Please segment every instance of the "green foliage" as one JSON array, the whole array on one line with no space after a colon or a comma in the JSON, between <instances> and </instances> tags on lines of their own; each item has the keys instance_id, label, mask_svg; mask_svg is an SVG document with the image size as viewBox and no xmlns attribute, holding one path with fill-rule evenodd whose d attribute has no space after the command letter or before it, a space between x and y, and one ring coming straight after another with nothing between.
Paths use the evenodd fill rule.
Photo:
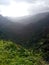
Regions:
<instances>
[{"instance_id":1,"label":"green foliage","mask_svg":"<svg viewBox=\"0 0 49 65\"><path fill-rule=\"evenodd\" d=\"M43 65L41 64L41 60L42 56L41 58L41 53L36 53L32 50L25 49L25 48L21 46L10 41L5 41L1 40L0 43L0 65Z\"/></svg>"},{"instance_id":2,"label":"green foliage","mask_svg":"<svg viewBox=\"0 0 49 65\"><path fill-rule=\"evenodd\" d=\"M49 40L48 40L44 42L42 46L42 50L43 54L42 55L44 59L48 62L49 62Z\"/></svg>"}]
</instances>

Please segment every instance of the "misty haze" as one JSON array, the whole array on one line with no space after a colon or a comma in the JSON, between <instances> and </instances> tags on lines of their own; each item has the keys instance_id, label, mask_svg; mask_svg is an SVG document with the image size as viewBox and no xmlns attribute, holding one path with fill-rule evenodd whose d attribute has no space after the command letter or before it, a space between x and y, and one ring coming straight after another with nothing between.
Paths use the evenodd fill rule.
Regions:
<instances>
[{"instance_id":1,"label":"misty haze","mask_svg":"<svg viewBox=\"0 0 49 65\"><path fill-rule=\"evenodd\" d=\"M49 65L49 0L0 0L0 65Z\"/></svg>"}]
</instances>

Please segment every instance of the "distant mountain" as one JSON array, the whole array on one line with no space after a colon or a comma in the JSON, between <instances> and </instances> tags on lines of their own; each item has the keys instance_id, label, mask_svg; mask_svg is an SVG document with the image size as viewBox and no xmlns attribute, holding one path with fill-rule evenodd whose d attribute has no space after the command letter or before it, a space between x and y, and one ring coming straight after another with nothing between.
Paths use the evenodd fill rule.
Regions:
<instances>
[{"instance_id":1,"label":"distant mountain","mask_svg":"<svg viewBox=\"0 0 49 65\"><path fill-rule=\"evenodd\" d=\"M0 15L0 27L9 31L13 31L14 33L14 30L17 32L22 29L23 24L22 26L22 24L17 22L13 22L7 18Z\"/></svg>"},{"instance_id":2,"label":"distant mountain","mask_svg":"<svg viewBox=\"0 0 49 65\"><path fill-rule=\"evenodd\" d=\"M16 40L16 39L21 39L21 40L30 40L31 39L32 41L36 41L37 39L40 39L41 37L43 37L44 34L46 35L47 33L49 33L49 12L41 13L40 14L37 14L33 16L28 16L28 17L21 18L17 20L16 19L12 21L12 20L9 19L0 15L0 32L2 31L2 32L4 32L4 36L6 36L6 37L11 39L11 38L13 39ZM2 33L0 33L0 36ZM5 37L4 37L5 38Z\"/></svg>"},{"instance_id":3,"label":"distant mountain","mask_svg":"<svg viewBox=\"0 0 49 65\"><path fill-rule=\"evenodd\" d=\"M25 38L26 39L31 39L32 37L32 41L34 37L34 39L38 39L42 37L43 37L44 33L46 36L46 32L48 35L49 31L49 13L48 12L46 13L42 13L38 14L33 17L33 16L30 18L28 18L29 24L26 25L22 30L21 37ZM27 22L26 20L25 22Z\"/></svg>"},{"instance_id":4,"label":"distant mountain","mask_svg":"<svg viewBox=\"0 0 49 65\"><path fill-rule=\"evenodd\" d=\"M16 36L22 28L23 25L17 22L13 22L7 18L2 16L1 14L0 17L0 38L7 39L11 39L16 37Z\"/></svg>"}]
</instances>

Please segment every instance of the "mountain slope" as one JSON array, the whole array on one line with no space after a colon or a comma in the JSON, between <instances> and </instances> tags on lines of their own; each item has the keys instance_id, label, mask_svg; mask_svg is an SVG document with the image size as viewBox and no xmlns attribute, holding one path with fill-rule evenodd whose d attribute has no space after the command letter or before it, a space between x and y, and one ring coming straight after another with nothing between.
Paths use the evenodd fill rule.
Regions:
<instances>
[{"instance_id":1,"label":"mountain slope","mask_svg":"<svg viewBox=\"0 0 49 65\"><path fill-rule=\"evenodd\" d=\"M46 13L41 13L33 16L29 16L29 17L23 18L21 20L18 20L20 22L20 21L24 21L22 23L18 23L18 22L13 22L11 20L8 19L6 17L0 16L0 32L4 32L3 36L5 34L6 37L12 38L15 40L18 38L21 41L21 40L30 40L30 39L34 41L36 41L38 39L42 38L43 35L44 33L46 35L46 32L49 33L49 12L46 12ZM0 33L0 36L2 33ZM25 25L25 24L27 24ZM45 32L45 31L47 31ZM7 35L6 35L7 34ZM5 38L5 37L4 38Z\"/></svg>"},{"instance_id":2,"label":"mountain slope","mask_svg":"<svg viewBox=\"0 0 49 65\"><path fill-rule=\"evenodd\" d=\"M35 21L33 19L32 19L31 23L27 25L23 28L22 33L23 34L22 37L31 38L32 37L36 37L42 35L47 32L48 34L49 32L49 13L41 13L43 14L39 14L35 16L35 20L36 20L36 17L38 21ZM43 18L39 19L40 17L44 16ZM45 33L45 31L46 31L46 32Z\"/></svg>"},{"instance_id":3,"label":"mountain slope","mask_svg":"<svg viewBox=\"0 0 49 65\"><path fill-rule=\"evenodd\" d=\"M48 62L49 60L49 49L48 45L49 47L49 13L48 12L46 13L41 13L34 16L34 18L32 18L32 16L28 18L24 19L26 20L23 19L22 22L24 20L26 22L22 24L21 24L17 22L13 22L6 18L7 17L0 16L0 39L2 39L2 40L0 43L1 57L0 56L1 60L0 59L1 64L4 65L2 63L8 64L9 63L11 64L9 65L13 65L12 64L13 61L15 65L17 64L18 65L21 63L21 65L23 64L26 65L33 65L31 64L35 65L34 64L38 65L45 65L45 63L43 64L43 62L42 64L43 60L44 57L44 61L46 59ZM11 42L2 41L5 40L11 40L18 43L14 44L13 42L11 45ZM18 49L16 48L17 46L17 44L21 44L23 46L18 47ZM4 49L5 50L9 52L6 52L6 54L4 53ZM2 53L3 51L3 56L5 54L5 57L3 58ZM18 60L16 64L15 61L15 60ZM10 60L7 60L7 58L10 58ZM27 25L26 23L27 21ZM48 47L48 49L46 48ZM42 57L42 59L40 58ZM41 63L41 59L42 61ZM40 62L39 60L40 59ZM3 63L2 61L3 60ZM43 57L42 56L43 55Z\"/></svg>"}]
</instances>

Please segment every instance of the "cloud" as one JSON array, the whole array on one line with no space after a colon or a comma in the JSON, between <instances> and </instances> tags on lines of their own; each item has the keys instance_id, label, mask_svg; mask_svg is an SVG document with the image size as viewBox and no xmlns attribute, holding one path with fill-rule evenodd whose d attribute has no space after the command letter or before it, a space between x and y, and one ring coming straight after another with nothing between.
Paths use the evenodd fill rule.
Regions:
<instances>
[{"instance_id":1,"label":"cloud","mask_svg":"<svg viewBox=\"0 0 49 65\"><path fill-rule=\"evenodd\" d=\"M29 5L30 5L28 10L30 14L36 14L37 13L49 11L49 0L18 0L19 1L17 2L24 1L29 3ZM16 0L14 0L16 1L18 1Z\"/></svg>"},{"instance_id":2,"label":"cloud","mask_svg":"<svg viewBox=\"0 0 49 65\"><path fill-rule=\"evenodd\" d=\"M18 17L19 15L20 14L20 15L25 14L26 15L27 14L31 15L42 12L49 11L49 0L0 0L0 14L9 16L11 13L11 16L17 16L15 15L16 13ZM24 3L22 5L19 3ZM21 12L22 13L19 12L20 10ZM18 11L19 13L19 14L17 13ZM21 11L21 9L22 9L22 10Z\"/></svg>"},{"instance_id":3,"label":"cloud","mask_svg":"<svg viewBox=\"0 0 49 65\"><path fill-rule=\"evenodd\" d=\"M10 0L0 0L0 5L8 5L10 2Z\"/></svg>"},{"instance_id":4,"label":"cloud","mask_svg":"<svg viewBox=\"0 0 49 65\"><path fill-rule=\"evenodd\" d=\"M35 0L34 3L33 2L29 10L30 12L30 14L42 13L43 12L49 11L49 1L47 0Z\"/></svg>"},{"instance_id":5,"label":"cloud","mask_svg":"<svg viewBox=\"0 0 49 65\"><path fill-rule=\"evenodd\" d=\"M14 0L17 2L25 2L32 3L33 0Z\"/></svg>"},{"instance_id":6,"label":"cloud","mask_svg":"<svg viewBox=\"0 0 49 65\"><path fill-rule=\"evenodd\" d=\"M6 5L0 5L0 10L1 10L0 14L2 14L4 16L16 17L28 15L29 13L28 12L29 4L25 2L15 2L14 0L9 3L11 4L4 6Z\"/></svg>"}]
</instances>

